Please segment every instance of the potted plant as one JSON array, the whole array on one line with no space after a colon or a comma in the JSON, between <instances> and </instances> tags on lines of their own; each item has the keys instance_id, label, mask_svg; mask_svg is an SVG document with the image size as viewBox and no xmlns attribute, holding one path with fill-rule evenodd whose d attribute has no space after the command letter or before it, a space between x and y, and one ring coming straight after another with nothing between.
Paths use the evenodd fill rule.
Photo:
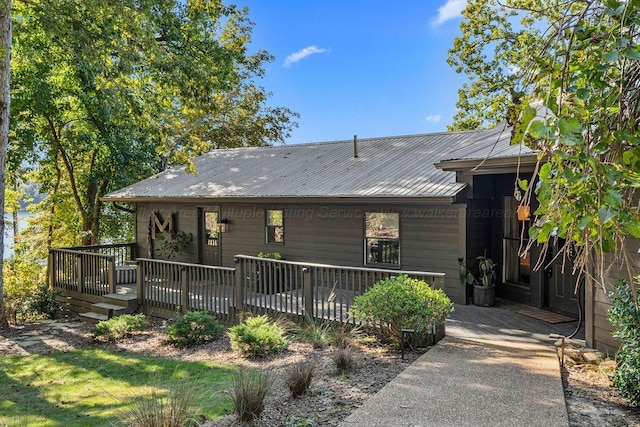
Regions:
<instances>
[{"instance_id":1,"label":"potted plant","mask_svg":"<svg viewBox=\"0 0 640 427\"><path fill-rule=\"evenodd\" d=\"M495 285L494 281L496 276L495 268L497 265L494 261L487 257L485 252L485 255L477 257L479 274L479 282L474 283L474 291L473 295L474 305L489 307L495 305Z\"/></svg>"},{"instance_id":2,"label":"potted plant","mask_svg":"<svg viewBox=\"0 0 640 427\"><path fill-rule=\"evenodd\" d=\"M459 266L459 280L462 286L466 286L473 285L473 305L489 307L495 305L495 285L494 281L496 274L494 269L497 265L494 261L487 257L485 252L485 255L477 257L478 262L479 282L467 267L463 258L458 258Z\"/></svg>"},{"instance_id":3,"label":"potted plant","mask_svg":"<svg viewBox=\"0 0 640 427\"><path fill-rule=\"evenodd\" d=\"M465 301L467 304L472 303L473 286L475 282L475 278L469 270L466 265L464 258L460 257L458 258L459 268L459 280L461 285L465 287Z\"/></svg>"}]
</instances>

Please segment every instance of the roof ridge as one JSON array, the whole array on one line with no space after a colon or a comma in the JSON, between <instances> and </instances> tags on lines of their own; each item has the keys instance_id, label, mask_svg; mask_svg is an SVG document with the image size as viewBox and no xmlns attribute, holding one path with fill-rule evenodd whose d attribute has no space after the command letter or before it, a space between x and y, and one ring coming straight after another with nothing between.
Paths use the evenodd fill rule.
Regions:
<instances>
[{"instance_id":1,"label":"roof ridge","mask_svg":"<svg viewBox=\"0 0 640 427\"><path fill-rule=\"evenodd\" d=\"M247 150L257 150L281 148L307 147L329 145L340 143L351 143L353 139L344 139L340 140L320 141L298 143L292 144L282 143L278 145L250 146L242 147L233 147L213 149L196 157L199 157L216 152L234 151ZM394 135L374 137L358 137L358 141L382 140L393 139L422 137L448 135L453 135L465 133L478 133L494 129L492 128L486 128L482 129L463 130L453 131L444 131L427 133L423 133L399 135Z\"/></svg>"}]
</instances>

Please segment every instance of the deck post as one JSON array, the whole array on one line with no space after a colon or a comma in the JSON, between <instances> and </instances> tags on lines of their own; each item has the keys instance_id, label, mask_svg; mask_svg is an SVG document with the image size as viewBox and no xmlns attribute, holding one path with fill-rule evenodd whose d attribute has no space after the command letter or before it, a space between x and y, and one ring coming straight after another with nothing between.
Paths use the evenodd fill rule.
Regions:
<instances>
[{"instance_id":1,"label":"deck post","mask_svg":"<svg viewBox=\"0 0 640 427\"><path fill-rule=\"evenodd\" d=\"M84 293L84 283L83 260L83 256L80 252L76 257L76 264L77 286L77 291L80 293Z\"/></svg>"},{"instance_id":2,"label":"deck post","mask_svg":"<svg viewBox=\"0 0 640 427\"><path fill-rule=\"evenodd\" d=\"M181 282L181 301L180 312L184 314L188 311L189 307L189 294L190 290L189 275L187 270L184 266L180 268Z\"/></svg>"},{"instance_id":3,"label":"deck post","mask_svg":"<svg viewBox=\"0 0 640 427\"><path fill-rule=\"evenodd\" d=\"M136 285L137 301L139 306L143 307L143 283L144 277L143 268L146 263L142 262L136 261L137 268L136 269Z\"/></svg>"},{"instance_id":4,"label":"deck post","mask_svg":"<svg viewBox=\"0 0 640 427\"><path fill-rule=\"evenodd\" d=\"M50 250L48 256L48 276L49 284L50 288L54 288L56 287L54 271L56 271L55 258L53 250Z\"/></svg>"},{"instance_id":5,"label":"deck post","mask_svg":"<svg viewBox=\"0 0 640 427\"><path fill-rule=\"evenodd\" d=\"M312 287L310 269L307 267L303 267L302 271L303 273L303 294L305 314L310 318L314 318L313 305L313 291Z\"/></svg>"},{"instance_id":6,"label":"deck post","mask_svg":"<svg viewBox=\"0 0 640 427\"><path fill-rule=\"evenodd\" d=\"M116 293L116 275L115 260L115 256L111 256L107 261L108 265L108 277L107 279L108 283L109 293Z\"/></svg>"},{"instance_id":7,"label":"deck post","mask_svg":"<svg viewBox=\"0 0 640 427\"><path fill-rule=\"evenodd\" d=\"M236 257L233 262L237 264L234 274L234 278L235 286L234 293L234 317L237 323L240 313L244 305L244 290L242 277L244 272L243 265L240 259Z\"/></svg>"}]
</instances>

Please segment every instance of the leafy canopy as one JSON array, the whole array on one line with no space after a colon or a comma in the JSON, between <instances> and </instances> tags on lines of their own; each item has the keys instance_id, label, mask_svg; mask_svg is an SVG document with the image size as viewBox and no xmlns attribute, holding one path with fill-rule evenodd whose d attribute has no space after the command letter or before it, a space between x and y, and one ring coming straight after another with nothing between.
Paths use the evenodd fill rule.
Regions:
<instances>
[{"instance_id":1,"label":"leafy canopy","mask_svg":"<svg viewBox=\"0 0 640 427\"><path fill-rule=\"evenodd\" d=\"M560 244L565 256L571 256L576 269L583 271L593 263L592 254L599 256L597 278L604 280L607 268L605 253L616 253L615 259L628 258L627 238L640 238L640 220L637 189L640 185L640 144L638 100L640 93L640 48L637 42L640 25L640 0L570 1L538 0L470 0L464 14L467 19L461 25L463 36L457 39L450 53L450 63L470 76L470 83L461 89L460 108L454 127L463 128L486 126L506 117L509 124L513 125L512 144L524 143L539 152L539 162L532 181L520 180L514 194L527 204L534 196L540 201L531 230L531 243L543 243L543 256L551 244ZM627 267L633 264L625 259Z\"/></svg>"},{"instance_id":2,"label":"leafy canopy","mask_svg":"<svg viewBox=\"0 0 640 427\"><path fill-rule=\"evenodd\" d=\"M52 223L61 218L66 233L82 236L83 243L97 243L104 232L111 237L122 227L123 214L105 209L100 199L107 192L130 184L176 163L188 163L191 157L215 148L263 145L284 141L293 126L296 115L288 109L267 106L270 94L257 84L264 73L264 64L273 58L265 51L248 51L253 25L246 10L214 0L126 0L117 2L97 0L34 0L27 2L16 2L14 11L15 45L12 66L14 84L12 94L12 155L13 170L26 163L36 171L34 178L51 199L45 208ZM77 213L71 215L57 211L56 206L69 200Z\"/></svg>"}]
</instances>

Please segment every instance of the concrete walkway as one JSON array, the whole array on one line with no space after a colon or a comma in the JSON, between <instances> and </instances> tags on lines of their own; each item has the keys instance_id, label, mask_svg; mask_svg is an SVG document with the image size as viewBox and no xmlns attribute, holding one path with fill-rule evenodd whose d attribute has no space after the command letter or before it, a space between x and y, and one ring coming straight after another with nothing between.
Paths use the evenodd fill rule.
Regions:
<instances>
[{"instance_id":1,"label":"concrete walkway","mask_svg":"<svg viewBox=\"0 0 640 427\"><path fill-rule=\"evenodd\" d=\"M487 309L470 306L456 306L456 311L446 326L447 337L421 357L339 425L343 427L362 426L413 426L569 426L558 359L553 340L548 339L548 333L569 334L578 322L553 325L518 314L518 306L504 301L500 306ZM530 330L509 327L514 324Z\"/></svg>"}]
</instances>

